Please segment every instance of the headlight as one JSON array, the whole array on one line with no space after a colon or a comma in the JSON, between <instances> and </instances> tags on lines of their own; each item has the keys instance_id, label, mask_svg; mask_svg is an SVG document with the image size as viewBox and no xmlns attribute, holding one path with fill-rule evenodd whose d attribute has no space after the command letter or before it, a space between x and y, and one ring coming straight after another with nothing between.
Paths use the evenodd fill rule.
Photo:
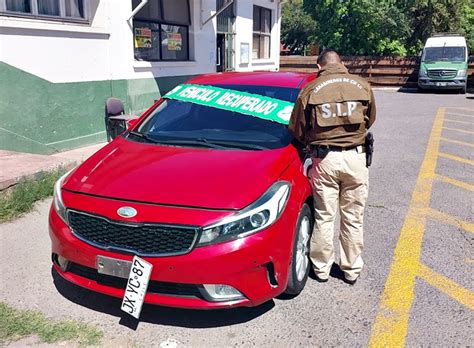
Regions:
<instances>
[{"instance_id":1,"label":"headlight","mask_svg":"<svg viewBox=\"0 0 474 348\"><path fill-rule=\"evenodd\" d=\"M66 178L72 171L72 170L65 174L56 182L54 186L53 203L55 210L61 218L66 224L68 224L67 213L66 208L63 202L62 197L61 190L63 183Z\"/></svg>"},{"instance_id":2,"label":"headlight","mask_svg":"<svg viewBox=\"0 0 474 348\"><path fill-rule=\"evenodd\" d=\"M467 73L467 70L463 70L465 69L461 70L458 70L457 77L466 77Z\"/></svg>"},{"instance_id":3,"label":"headlight","mask_svg":"<svg viewBox=\"0 0 474 348\"><path fill-rule=\"evenodd\" d=\"M249 206L236 214L212 225L204 227L198 245L203 245L223 242L229 240L244 237L257 232L269 226L279 218L284 209L288 199L290 191L290 183L283 181L279 181L272 185L262 196Z\"/></svg>"},{"instance_id":4,"label":"headlight","mask_svg":"<svg viewBox=\"0 0 474 348\"><path fill-rule=\"evenodd\" d=\"M427 74L427 70L421 69L420 68L419 75L421 77L425 77L429 76Z\"/></svg>"}]
</instances>

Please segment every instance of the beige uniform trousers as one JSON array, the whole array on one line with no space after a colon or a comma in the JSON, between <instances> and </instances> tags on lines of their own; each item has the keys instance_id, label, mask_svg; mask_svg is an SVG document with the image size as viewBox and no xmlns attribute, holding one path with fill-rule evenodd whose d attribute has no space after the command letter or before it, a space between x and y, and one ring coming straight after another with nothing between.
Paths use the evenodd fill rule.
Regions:
<instances>
[{"instance_id":1,"label":"beige uniform trousers","mask_svg":"<svg viewBox=\"0 0 474 348\"><path fill-rule=\"evenodd\" d=\"M335 260L333 240L334 234L334 223L338 207L340 214L340 267L347 280L355 280L359 276L364 264L361 255L363 248L363 216L368 194L368 169L366 165L365 153L360 153L355 149L341 152L331 151L322 159L313 156L313 165L309 173L310 181L312 188L315 207L315 223L311 241L310 255L316 275L322 279L327 279L332 265Z\"/></svg>"}]
</instances>

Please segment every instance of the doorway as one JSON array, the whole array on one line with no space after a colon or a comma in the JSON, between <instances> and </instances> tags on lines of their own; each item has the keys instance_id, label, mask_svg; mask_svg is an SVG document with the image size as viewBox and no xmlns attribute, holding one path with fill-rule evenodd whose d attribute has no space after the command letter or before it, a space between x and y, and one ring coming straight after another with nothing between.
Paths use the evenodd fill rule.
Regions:
<instances>
[{"instance_id":1,"label":"doorway","mask_svg":"<svg viewBox=\"0 0 474 348\"><path fill-rule=\"evenodd\" d=\"M226 59L225 50L226 52L225 46L226 48L225 35L226 34L217 34L217 38L216 43L217 41L216 58L216 70L217 72L221 72L226 71L225 63Z\"/></svg>"},{"instance_id":2,"label":"doorway","mask_svg":"<svg viewBox=\"0 0 474 348\"><path fill-rule=\"evenodd\" d=\"M216 71L219 72L230 71L234 71L234 50L233 46L234 38L234 33L217 33L216 42Z\"/></svg>"},{"instance_id":3,"label":"doorway","mask_svg":"<svg viewBox=\"0 0 474 348\"><path fill-rule=\"evenodd\" d=\"M235 33L235 0L231 1L227 0L216 0L216 9L223 9L222 11L218 10L217 21L216 50L216 72L232 71L235 70L234 65L234 57L235 53L234 49Z\"/></svg>"}]
</instances>

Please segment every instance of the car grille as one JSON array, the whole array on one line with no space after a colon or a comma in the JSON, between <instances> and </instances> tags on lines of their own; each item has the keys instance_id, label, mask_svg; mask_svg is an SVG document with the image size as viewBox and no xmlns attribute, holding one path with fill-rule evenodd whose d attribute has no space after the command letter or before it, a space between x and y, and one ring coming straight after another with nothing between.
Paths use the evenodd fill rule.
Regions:
<instances>
[{"instance_id":1,"label":"car grille","mask_svg":"<svg viewBox=\"0 0 474 348\"><path fill-rule=\"evenodd\" d=\"M80 239L87 243L103 249L121 251L126 253L144 256L164 256L185 254L191 250L197 238L198 232L198 227L180 226L175 226L145 223L141 224L126 223L115 221L111 221L103 217L95 216L75 211L69 211L69 224L74 234Z\"/></svg>"},{"instance_id":2,"label":"car grille","mask_svg":"<svg viewBox=\"0 0 474 348\"><path fill-rule=\"evenodd\" d=\"M457 74L457 70L436 69L435 69L430 69L432 70L428 70L428 77L433 78L455 78Z\"/></svg>"},{"instance_id":3,"label":"car grille","mask_svg":"<svg viewBox=\"0 0 474 348\"><path fill-rule=\"evenodd\" d=\"M162 282L150 280L148 286L147 292L164 295L184 297L188 297L203 298L199 289L200 285L192 284L175 283L167 282ZM96 269L91 268L70 262L67 272L69 272L88 279L95 281L100 284L116 288L125 289L127 284L127 279L117 277L98 273Z\"/></svg>"}]
</instances>

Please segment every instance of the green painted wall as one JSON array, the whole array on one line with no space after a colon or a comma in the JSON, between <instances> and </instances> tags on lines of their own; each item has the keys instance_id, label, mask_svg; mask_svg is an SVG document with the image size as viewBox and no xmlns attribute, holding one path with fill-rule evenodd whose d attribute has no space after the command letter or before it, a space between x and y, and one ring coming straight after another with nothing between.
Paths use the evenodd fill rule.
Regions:
<instances>
[{"instance_id":1,"label":"green painted wall","mask_svg":"<svg viewBox=\"0 0 474 348\"><path fill-rule=\"evenodd\" d=\"M105 141L104 116L104 105L107 98L111 96L124 100L126 113L139 114L152 104L154 100L160 97L160 91L164 94L176 85L190 78L190 76L170 77L145 79L60 83L52 83L7 64L0 62L0 149L43 154L48 154L89 144Z\"/></svg>"}]
</instances>

